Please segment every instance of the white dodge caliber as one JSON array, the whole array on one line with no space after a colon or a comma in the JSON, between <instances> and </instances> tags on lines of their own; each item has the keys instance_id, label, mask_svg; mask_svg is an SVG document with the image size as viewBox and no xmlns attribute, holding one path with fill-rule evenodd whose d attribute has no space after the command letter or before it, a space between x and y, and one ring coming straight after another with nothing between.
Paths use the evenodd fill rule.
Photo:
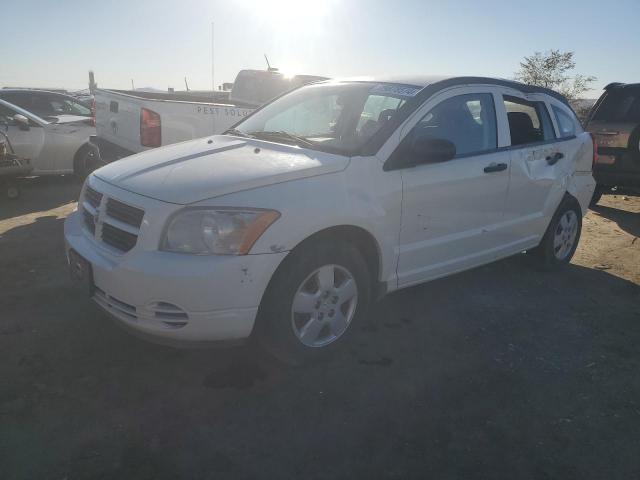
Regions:
<instances>
[{"instance_id":1,"label":"white dodge caliber","mask_svg":"<svg viewBox=\"0 0 640 480\"><path fill-rule=\"evenodd\" d=\"M102 167L87 178L76 211L64 222L67 253L73 277L82 283L96 303L121 323L145 336L172 343L238 341L254 335L273 351L296 360L323 354L340 345L366 313L368 303L386 293L458 272L528 250L548 267L569 263L579 241L582 220L595 186L591 173L594 150L592 139L583 129L565 99L552 91L504 80L474 77L440 78L430 77L365 81L331 81L299 88L262 107L223 135L189 141L135 155Z\"/></svg>"}]
</instances>

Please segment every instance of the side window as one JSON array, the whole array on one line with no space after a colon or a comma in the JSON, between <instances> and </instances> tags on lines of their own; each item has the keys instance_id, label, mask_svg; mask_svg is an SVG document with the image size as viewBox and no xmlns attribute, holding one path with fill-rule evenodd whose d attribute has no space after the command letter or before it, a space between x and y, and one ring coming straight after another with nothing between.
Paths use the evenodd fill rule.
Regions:
<instances>
[{"instance_id":1,"label":"side window","mask_svg":"<svg viewBox=\"0 0 640 480\"><path fill-rule=\"evenodd\" d=\"M2 95L2 99L17 106L28 110L30 106L28 97L18 92L10 92Z\"/></svg>"},{"instance_id":2,"label":"side window","mask_svg":"<svg viewBox=\"0 0 640 480\"><path fill-rule=\"evenodd\" d=\"M497 136L496 117L492 94L467 94L453 97L443 101L437 105L419 121L412 131L411 135L429 136L435 139L443 139L452 142L456 148L456 156L479 153L497 148Z\"/></svg>"},{"instance_id":3,"label":"side window","mask_svg":"<svg viewBox=\"0 0 640 480\"><path fill-rule=\"evenodd\" d=\"M530 144L553 139L554 135L546 106L541 102L531 102L516 97L504 96L504 103L507 115L511 138L511 145L513 146Z\"/></svg>"},{"instance_id":4,"label":"side window","mask_svg":"<svg viewBox=\"0 0 640 480\"><path fill-rule=\"evenodd\" d=\"M13 116L17 113L4 105L0 105L0 124L14 125L15 123L13 119Z\"/></svg>"},{"instance_id":5,"label":"side window","mask_svg":"<svg viewBox=\"0 0 640 480\"><path fill-rule=\"evenodd\" d=\"M576 125L574 120L565 112L557 106L553 105L552 108L558 125L560 138L565 138L573 136L576 134Z\"/></svg>"}]
</instances>

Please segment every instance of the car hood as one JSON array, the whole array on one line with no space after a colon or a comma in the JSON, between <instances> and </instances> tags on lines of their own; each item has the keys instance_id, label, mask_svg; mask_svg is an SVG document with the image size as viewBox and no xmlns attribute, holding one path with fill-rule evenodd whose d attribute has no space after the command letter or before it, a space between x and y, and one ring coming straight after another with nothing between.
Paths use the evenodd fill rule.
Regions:
<instances>
[{"instance_id":1,"label":"car hood","mask_svg":"<svg viewBox=\"0 0 640 480\"><path fill-rule=\"evenodd\" d=\"M87 123L91 121L91 117L87 116L72 115L64 114L60 114L62 115L44 116L40 117L48 121L49 123L62 124L78 122L87 122Z\"/></svg>"},{"instance_id":2,"label":"car hood","mask_svg":"<svg viewBox=\"0 0 640 480\"><path fill-rule=\"evenodd\" d=\"M179 204L187 204L239 191L343 170L348 164L350 158L302 148L229 136L214 136L185 142L143 152L114 162L95 171L94 175L104 181L129 191L163 201Z\"/></svg>"}]
</instances>

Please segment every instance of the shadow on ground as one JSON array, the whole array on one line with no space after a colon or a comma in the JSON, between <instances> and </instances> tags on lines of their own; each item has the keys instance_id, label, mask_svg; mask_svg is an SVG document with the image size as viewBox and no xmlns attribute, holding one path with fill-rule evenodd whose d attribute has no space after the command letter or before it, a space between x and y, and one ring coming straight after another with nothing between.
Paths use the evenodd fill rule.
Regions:
<instances>
[{"instance_id":1,"label":"shadow on ground","mask_svg":"<svg viewBox=\"0 0 640 480\"><path fill-rule=\"evenodd\" d=\"M21 190L21 195L17 200L0 199L0 220L8 219L35 212L44 211L77 201L81 188L81 184L74 176L68 175L66 176L54 176L32 177L19 179L19 183Z\"/></svg>"},{"instance_id":2,"label":"shadow on ground","mask_svg":"<svg viewBox=\"0 0 640 480\"><path fill-rule=\"evenodd\" d=\"M67 278L61 234L62 220L45 217L4 234L0 270L11 273L11 281L3 274L3 313L0 323L0 460L7 478L352 478L632 478L639 473L635 444L640 426L639 301L640 287L606 272L572 265L560 272L547 273L534 269L525 255L390 295L373 308L366 324L358 326L348 344L328 362L292 369L250 347L221 350L176 350L145 343L116 328Z\"/></svg>"},{"instance_id":3,"label":"shadow on ground","mask_svg":"<svg viewBox=\"0 0 640 480\"><path fill-rule=\"evenodd\" d=\"M602 205L597 205L593 207L590 207L595 213L616 223L621 229L634 236L640 237L640 213L627 211Z\"/></svg>"}]
</instances>

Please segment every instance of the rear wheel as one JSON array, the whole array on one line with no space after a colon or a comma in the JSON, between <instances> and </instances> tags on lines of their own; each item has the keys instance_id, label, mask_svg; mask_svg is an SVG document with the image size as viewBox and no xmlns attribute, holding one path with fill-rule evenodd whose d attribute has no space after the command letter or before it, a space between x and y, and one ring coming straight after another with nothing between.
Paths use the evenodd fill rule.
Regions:
<instances>
[{"instance_id":1,"label":"rear wheel","mask_svg":"<svg viewBox=\"0 0 640 480\"><path fill-rule=\"evenodd\" d=\"M260 340L266 349L282 360L295 364L326 356L341 345L363 317L369 304L371 282L366 264L361 255L352 245L342 243L329 247L323 244L314 244L292 253L277 273L268 289L261 313L261 325Z\"/></svg>"},{"instance_id":2,"label":"rear wheel","mask_svg":"<svg viewBox=\"0 0 640 480\"><path fill-rule=\"evenodd\" d=\"M553 268L562 266L568 264L573 256L577 247L580 238L582 223L582 216L581 209L577 201L572 197L566 196L556 211L539 246L534 251L539 260L541 265L546 268Z\"/></svg>"}]
</instances>

